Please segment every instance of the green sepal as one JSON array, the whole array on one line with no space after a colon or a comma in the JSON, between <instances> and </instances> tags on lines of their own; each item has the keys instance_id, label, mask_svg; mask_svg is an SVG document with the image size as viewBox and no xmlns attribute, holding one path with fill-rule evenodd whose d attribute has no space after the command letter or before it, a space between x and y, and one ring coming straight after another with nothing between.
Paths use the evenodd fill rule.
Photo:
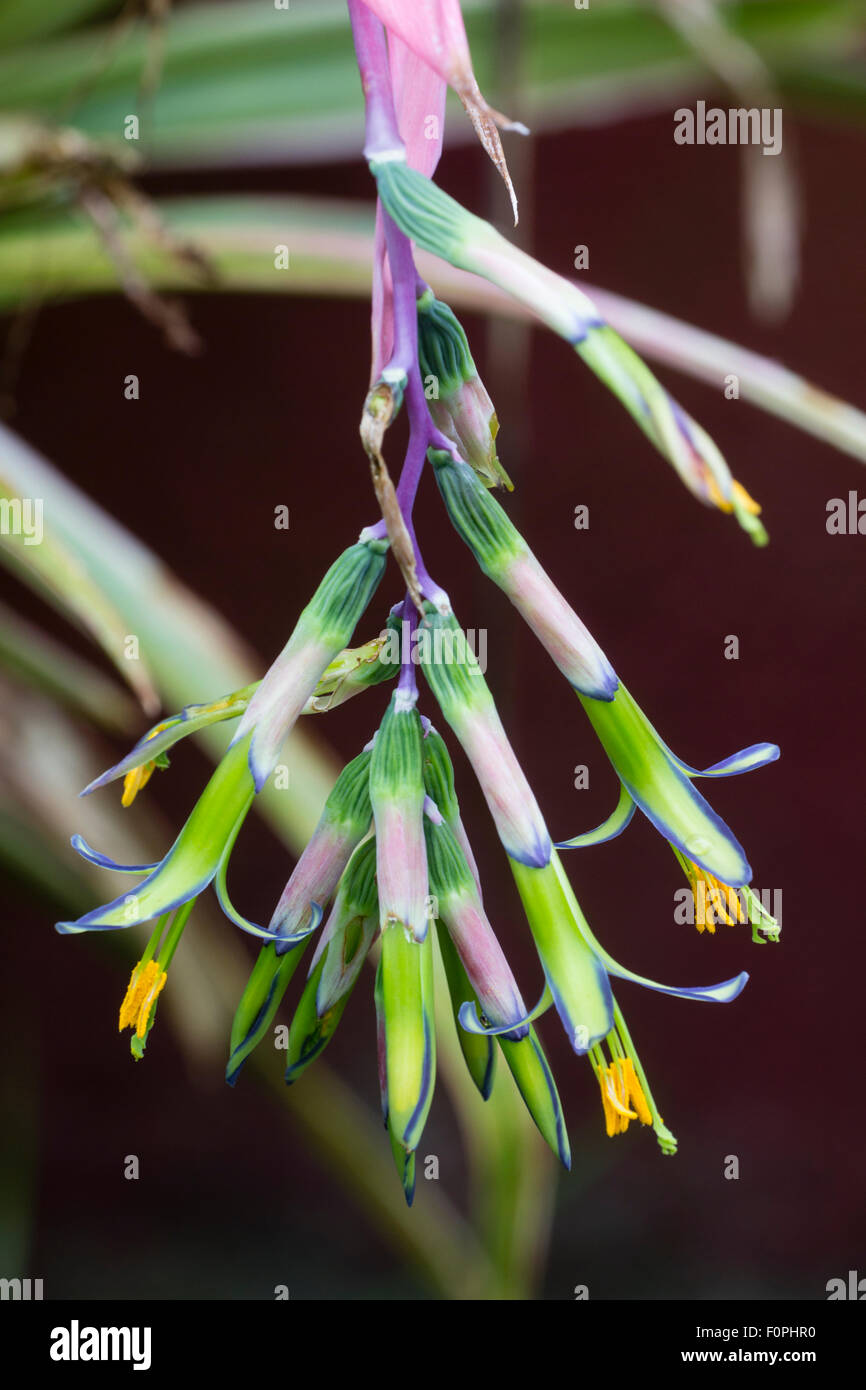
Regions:
<instances>
[{"instance_id":1,"label":"green sepal","mask_svg":"<svg viewBox=\"0 0 866 1390\"><path fill-rule=\"evenodd\" d=\"M422 726L416 707L404 705L402 692L398 689L393 694L376 736L371 757L369 784L371 800L374 804L379 800L409 794L416 797L423 784Z\"/></svg>"},{"instance_id":2,"label":"green sepal","mask_svg":"<svg viewBox=\"0 0 866 1390\"><path fill-rule=\"evenodd\" d=\"M371 752L366 749L344 767L325 803L324 814L329 821L355 831L359 837L365 834L372 818L369 784Z\"/></svg>"},{"instance_id":3,"label":"green sepal","mask_svg":"<svg viewBox=\"0 0 866 1390\"><path fill-rule=\"evenodd\" d=\"M469 709L477 709L486 704L493 705L493 700L481 670L462 629L453 614L440 614L431 603L424 603L424 617L421 624L421 636L417 648L421 667L433 693L449 723L459 725L461 713Z\"/></svg>"},{"instance_id":4,"label":"green sepal","mask_svg":"<svg viewBox=\"0 0 866 1390\"><path fill-rule=\"evenodd\" d=\"M340 1021L357 978L356 972L342 994L334 1000L330 1007L320 1014L317 1005L317 996L329 953L342 950L343 933L329 943L308 979L292 1020L289 1031L285 1077L287 1085L294 1083L314 1060L320 1055L332 1038ZM346 933L356 927L355 954L365 941L368 948L374 931L364 932L362 922L347 923ZM363 955L358 964L359 969L363 961Z\"/></svg>"},{"instance_id":5,"label":"green sepal","mask_svg":"<svg viewBox=\"0 0 866 1390\"><path fill-rule=\"evenodd\" d=\"M430 448L428 452L438 486L453 526L472 552L483 571L495 581L504 563L527 554L527 545L501 506L468 465L457 461L444 451Z\"/></svg>"},{"instance_id":6,"label":"green sepal","mask_svg":"<svg viewBox=\"0 0 866 1390\"><path fill-rule=\"evenodd\" d=\"M434 1017L433 934L428 932L423 942L409 941L400 925L387 927L382 934L381 974L381 1002L384 1015L388 1130L396 1166L409 1204L414 1190L414 1165L410 1161L420 1139L429 1111L435 1082L436 1050Z\"/></svg>"},{"instance_id":7,"label":"green sepal","mask_svg":"<svg viewBox=\"0 0 866 1390\"><path fill-rule=\"evenodd\" d=\"M494 1083L496 1052L492 1038L469 1032L460 1026L458 1016L461 1006L468 1001L474 1001L480 1015L481 1011L476 995L457 951L442 921L437 923L437 935L445 971L458 1039L463 1057L472 1080L485 1101L489 1098Z\"/></svg>"},{"instance_id":8,"label":"green sepal","mask_svg":"<svg viewBox=\"0 0 866 1390\"><path fill-rule=\"evenodd\" d=\"M268 1032L287 988L306 948L307 940L303 940L282 955L277 956L273 945L269 943L262 947L234 1016L230 1039L230 1057L226 1069L226 1081L233 1086L245 1062Z\"/></svg>"},{"instance_id":9,"label":"green sepal","mask_svg":"<svg viewBox=\"0 0 866 1390\"><path fill-rule=\"evenodd\" d=\"M378 903L376 876L376 841L373 835L355 849L341 878L334 905L334 913L347 916L370 916L376 914Z\"/></svg>"},{"instance_id":10,"label":"green sepal","mask_svg":"<svg viewBox=\"0 0 866 1390\"><path fill-rule=\"evenodd\" d=\"M529 1034L518 1041L499 1036L498 1041L518 1089L534 1122L545 1140L567 1169L571 1168L571 1151L560 1100L550 1067L534 1028L530 1027Z\"/></svg>"},{"instance_id":11,"label":"green sepal","mask_svg":"<svg viewBox=\"0 0 866 1390\"><path fill-rule=\"evenodd\" d=\"M428 289L417 300L418 322L418 363L422 378L433 375L438 383L440 395L451 395L463 385L479 377L465 332L456 316L447 304L440 300Z\"/></svg>"},{"instance_id":12,"label":"green sepal","mask_svg":"<svg viewBox=\"0 0 866 1390\"><path fill-rule=\"evenodd\" d=\"M322 641L336 652L348 646L355 629L384 573L388 542L366 538L346 549L328 570L299 620L299 626L312 631Z\"/></svg>"},{"instance_id":13,"label":"green sepal","mask_svg":"<svg viewBox=\"0 0 866 1390\"><path fill-rule=\"evenodd\" d=\"M477 899L477 890L474 878L452 829L445 821L437 825L430 817L425 815L424 822L425 841L427 856L429 891L435 898L444 901L454 895L468 894Z\"/></svg>"},{"instance_id":14,"label":"green sepal","mask_svg":"<svg viewBox=\"0 0 866 1390\"><path fill-rule=\"evenodd\" d=\"M376 180L378 194L385 209L403 232L425 249L447 261L458 262L462 243L467 230L475 225L489 233L488 224L468 211L424 176L401 161L386 161L379 164L373 159L369 166Z\"/></svg>"},{"instance_id":15,"label":"green sepal","mask_svg":"<svg viewBox=\"0 0 866 1390\"><path fill-rule=\"evenodd\" d=\"M423 770L424 784L427 794L434 802L445 820L452 824L459 818L459 805L455 788L453 765L444 740L440 734L431 727L424 736L423 745Z\"/></svg>"}]
</instances>

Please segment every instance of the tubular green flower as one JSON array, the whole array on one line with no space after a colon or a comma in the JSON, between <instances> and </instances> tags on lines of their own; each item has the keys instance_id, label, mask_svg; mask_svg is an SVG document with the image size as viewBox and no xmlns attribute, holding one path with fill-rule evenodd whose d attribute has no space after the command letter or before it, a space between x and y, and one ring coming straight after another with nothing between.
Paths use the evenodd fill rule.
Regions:
<instances>
[{"instance_id":1,"label":"tubular green flower","mask_svg":"<svg viewBox=\"0 0 866 1390\"><path fill-rule=\"evenodd\" d=\"M312 908L322 910L330 899L354 851L369 830L372 814L369 784L371 753L366 749L343 769L328 798L319 821L283 891L270 921L269 929L277 939L276 950L281 955L284 940L288 943L308 926Z\"/></svg>"},{"instance_id":2,"label":"tubular green flower","mask_svg":"<svg viewBox=\"0 0 866 1390\"><path fill-rule=\"evenodd\" d=\"M669 749L621 682L613 700L606 704L581 695L581 701L623 787L617 807L605 823L593 830L563 842L561 847L581 846L614 838L627 826L637 804L661 834L693 864L723 884L736 888L748 883L753 875L741 844L693 785L694 778L739 775L779 758L778 745L758 743L702 771L685 764Z\"/></svg>"},{"instance_id":3,"label":"tubular green flower","mask_svg":"<svg viewBox=\"0 0 866 1390\"><path fill-rule=\"evenodd\" d=\"M778 748L771 744L758 744L702 773L680 762L665 745L618 678L599 647L549 579L500 505L465 466L443 451L429 451L450 518L482 568L512 600L577 693L623 785L624 795L612 817L598 830L562 843L569 847L611 837L626 825L636 803L688 861L718 879L722 885L743 886L752 876L740 843L691 783L694 776L730 775L778 758Z\"/></svg>"},{"instance_id":4,"label":"tubular green flower","mask_svg":"<svg viewBox=\"0 0 866 1390\"><path fill-rule=\"evenodd\" d=\"M72 841L74 846L89 861L123 872L146 873L145 877L137 888L71 922L57 923L57 930L63 934L130 927L156 918L179 907L201 893L225 867L238 830L253 800L254 789L247 762L249 739L232 745L215 770L174 844L162 861L155 865L121 866L94 852L78 837ZM270 934L259 928L251 928L255 934L265 937Z\"/></svg>"},{"instance_id":5,"label":"tubular green flower","mask_svg":"<svg viewBox=\"0 0 866 1390\"><path fill-rule=\"evenodd\" d=\"M496 1035L518 1088L539 1130L566 1167L570 1167L570 1151L559 1096L542 1048L526 1017L525 1005L496 935L486 916L471 872L451 828L431 805L424 819L431 887L445 931L439 940L450 939L471 990L464 995L457 1010L467 1062L477 1057L466 1044ZM483 1085L492 1084L492 1057ZM461 983L458 975L451 983L452 993ZM473 1010L477 1001L482 1018ZM481 1087L485 1100L490 1092Z\"/></svg>"},{"instance_id":6,"label":"tubular green flower","mask_svg":"<svg viewBox=\"0 0 866 1390\"><path fill-rule=\"evenodd\" d=\"M234 1016L226 1078L233 1085L246 1059L266 1034L303 953L308 938L320 924L324 911L357 845L368 832L372 815L368 783L371 754L365 750L343 769L326 802L316 829L302 852L275 909L268 929L275 939L264 945Z\"/></svg>"},{"instance_id":7,"label":"tubular green flower","mask_svg":"<svg viewBox=\"0 0 866 1390\"><path fill-rule=\"evenodd\" d=\"M539 869L513 862L511 866L555 1006L575 1052L589 1057L601 1085L608 1123L613 1113L627 1120L627 1100L647 1106L642 1113L654 1127L663 1152L674 1152L676 1145L659 1114L610 989L610 975L654 990L684 998L725 1003L737 998L749 978L746 971L716 985L689 987L667 986L641 976L620 965L605 951L588 926L555 849L548 865ZM607 1045L611 1053L611 1063L606 1063L601 1045ZM623 1064L629 1060L632 1070Z\"/></svg>"},{"instance_id":8,"label":"tubular green flower","mask_svg":"<svg viewBox=\"0 0 866 1390\"><path fill-rule=\"evenodd\" d=\"M268 943L263 946L235 1012L230 1036L229 1059L226 1068L226 1082L234 1086L248 1057L270 1031L273 1020L309 941L309 937L305 937L283 954L277 956L273 943Z\"/></svg>"},{"instance_id":9,"label":"tubular green flower","mask_svg":"<svg viewBox=\"0 0 866 1390\"><path fill-rule=\"evenodd\" d=\"M429 1111L435 1082L436 1052L434 1017L433 934L429 933L421 942L408 939L399 923L383 927L379 990L382 1047L380 1053L383 1074L386 1120L394 1158L408 1204L413 1204L415 1186L415 1154Z\"/></svg>"},{"instance_id":10,"label":"tubular green flower","mask_svg":"<svg viewBox=\"0 0 866 1390\"><path fill-rule=\"evenodd\" d=\"M311 965L306 985L290 1026L287 1051L286 1082L292 1084L324 1049L333 1036L378 928L377 897L375 878L376 848L372 838L357 848L342 878L333 908Z\"/></svg>"}]
</instances>

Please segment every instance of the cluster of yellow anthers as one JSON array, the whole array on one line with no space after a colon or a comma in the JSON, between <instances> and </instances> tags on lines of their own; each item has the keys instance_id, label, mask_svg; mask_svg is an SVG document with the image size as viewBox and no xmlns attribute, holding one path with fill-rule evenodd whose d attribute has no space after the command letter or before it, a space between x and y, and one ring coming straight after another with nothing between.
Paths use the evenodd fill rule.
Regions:
<instances>
[{"instance_id":1,"label":"cluster of yellow anthers","mask_svg":"<svg viewBox=\"0 0 866 1390\"><path fill-rule=\"evenodd\" d=\"M158 996L165 984L167 976L165 971L161 969L159 962L152 959L145 963L140 961L133 970L120 1010L118 1027L120 1032L126 1027L134 1028L138 1039L144 1039L150 1018Z\"/></svg>"},{"instance_id":2,"label":"cluster of yellow anthers","mask_svg":"<svg viewBox=\"0 0 866 1390\"><path fill-rule=\"evenodd\" d=\"M689 860L683 858L683 863L694 898L694 920L697 930L702 933L705 929L714 934L716 921L729 926L745 923L748 919L738 892Z\"/></svg>"},{"instance_id":3,"label":"cluster of yellow anthers","mask_svg":"<svg viewBox=\"0 0 866 1390\"><path fill-rule=\"evenodd\" d=\"M619 1133L626 1133L630 1120L640 1120L641 1124L652 1125L653 1118L631 1060L627 1055L615 1055L610 1063L606 1062L600 1046L590 1051L590 1059L600 1086L607 1136L612 1137Z\"/></svg>"}]
</instances>

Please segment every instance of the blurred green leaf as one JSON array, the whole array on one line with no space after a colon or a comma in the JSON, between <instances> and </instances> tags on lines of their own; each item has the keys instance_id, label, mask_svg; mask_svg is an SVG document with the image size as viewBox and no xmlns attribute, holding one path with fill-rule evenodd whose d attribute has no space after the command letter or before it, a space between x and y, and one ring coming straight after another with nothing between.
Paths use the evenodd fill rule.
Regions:
<instances>
[{"instance_id":1,"label":"blurred green leaf","mask_svg":"<svg viewBox=\"0 0 866 1390\"><path fill-rule=\"evenodd\" d=\"M145 713L154 714L159 710L159 700L145 659L128 660L125 646L130 630L107 588L96 582L75 553L60 539L50 514L44 519L44 498L39 494L19 490L14 483L10 486L7 466L15 449L15 438L2 431L0 435L0 505L39 508L38 538L34 519L24 523L34 529L30 536L14 525L0 527L0 558L26 584L37 591L98 643L139 698Z\"/></svg>"},{"instance_id":2,"label":"blurred green leaf","mask_svg":"<svg viewBox=\"0 0 866 1390\"><path fill-rule=\"evenodd\" d=\"M0 12L0 48L8 48L62 32L117 6L118 0L4 0Z\"/></svg>"},{"instance_id":3,"label":"blurred green leaf","mask_svg":"<svg viewBox=\"0 0 866 1390\"><path fill-rule=\"evenodd\" d=\"M362 101L344 5L338 0L293 0L290 10L236 2L187 6L175 11L165 25L165 58L160 85L140 143L123 141L124 117L139 112L139 88L152 40L146 21L137 21L119 43L110 43L111 26L87 30L0 55L0 110L76 126L86 134L142 152L153 165L226 164L239 160L313 161L356 154L362 139ZM652 7L629 0L594 0L590 10L578 11L566 0L537 0L526 8L521 111L512 113L538 129L640 109L669 109L677 96L713 79ZM787 77L859 51L865 7L862 0L744 0L725 7L729 26L754 46L784 87ZM497 98L493 4L468 1L464 6L477 77L492 99ZM448 140L474 138L460 107L455 102Z\"/></svg>"},{"instance_id":4,"label":"blurred green leaf","mask_svg":"<svg viewBox=\"0 0 866 1390\"><path fill-rule=\"evenodd\" d=\"M135 730L140 717L136 706L114 681L0 603L0 666L14 678L51 696L55 701L110 733L131 735Z\"/></svg>"},{"instance_id":5,"label":"blurred green leaf","mask_svg":"<svg viewBox=\"0 0 866 1390\"><path fill-rule=\"evenodd\" d=\"M337 200L306 198L205 197L158 204L167 224L180 235L200 244L214 260L220 289L289 294L365 296L369 295L373 208ZM642 354L715 385L731 371L739 377L741 398L866 462L866 415L773 360L644 305L581 282L606 319ZM116 272L86 222L70 214L59 213L53 218L16 215L0 226L0 305L11 307L23 297L22 278L34 261L39 264L44 297L118 290ZM453 307L523 318L524 311L496 288L424 253L418 255L419 270ZM137 261L157 287L198 291L201 287L177 261L133 231L129 243ZM274 245L290 246L290 270L274 270Z\"/></svg>"}]
</instances>

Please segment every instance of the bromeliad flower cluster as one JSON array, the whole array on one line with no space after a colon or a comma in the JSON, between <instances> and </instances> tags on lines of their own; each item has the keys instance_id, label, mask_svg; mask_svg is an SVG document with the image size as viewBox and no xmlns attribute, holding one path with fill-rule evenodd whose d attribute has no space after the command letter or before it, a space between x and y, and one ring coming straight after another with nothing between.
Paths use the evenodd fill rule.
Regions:
<instances>
[{"instance_id":1,"label":"bromeliad flower cluster","mask_svg":"<svg viewBox=\"0 0 866 1390\"><path fill-rule=\"evenodd\" d=\"M574 286L541 266L437 188L431 179L439 158L446 84L455 88L510 189L497 126L511 124L488 107L474 81L458 0L402 5L385 0L348 0L367 113L366 155L378 189L373 295L373 367L360 428L383 518L338 556L300 616L287 644L261 682L157 724L87 792L122 776L126 806L183 737L218 721L238 720L234 737L172 847L156 865L117 865L75 837L77 851L96 864L141 877L136 889L58 929L67 933L156 924L121 1005L119 1026L132 1028L132 1053L141 1058L172 960L197 897L212 883L225 916L262 945L234 1018L226 1077L233 1085L253 1050L269 1035L287 988L316 938L288 1034L286 1082L294 1083L328 1044L369 959L377 1020L379 1082L385 1122L407 1201L415 1190L415 1156L432 1100L436 1070L435 961L439 951L466 1067L483 1098L490 1096L500 1052L539 1131L567 1167L571 1156L560 1098L534 1023L553 1007L575 1052L587 1058L598 1080L607 1135L622 1134L633 1120L652 1127L664 1154L676 1152L610 983L620 979L686 998L730 1003L746 984L746 972L714 985L678 989L639 976L614 960L592 933L557 851L612 839L626 828L637 806L668 842L694 892L711 908L698 925L750 921L754 941L778 940L779 927L750 888L751 870L741 845L699 792L695 779L743 774L778 757L776 745L761 742L699 772L670 751L491 492L512 485L496 454L498 421L457 318L417 273L412 242L498 284L570 342L700 499L734 515L758 544L766 539L754 505L709 439ZM415 532L413 501L427 462L452 524L486 575L507 595L574 690L621 784L618 805L601 827L555 843L497 712L494 698L447 597L424 564ZM375 736L342 771L266 927L244 917L228 898L227 868L241 825L277 765L285 739L301 715L331 709L387 680L394 686ZM541 999L528 1008L485 907L476 863L461 815L448 746L430 717L451 729L478 779L519 894L545 980ZM379 636L356 648L350 645L385 573L389 549L401 570L406 594L388 613ZM382 452L388 425L405 405L410 435L400 479L393 485ZM418 671L431 697L429 716L421 712ZM439 390L428 401L423 383L433 377Z\"/></svg>"}]
</instances>

